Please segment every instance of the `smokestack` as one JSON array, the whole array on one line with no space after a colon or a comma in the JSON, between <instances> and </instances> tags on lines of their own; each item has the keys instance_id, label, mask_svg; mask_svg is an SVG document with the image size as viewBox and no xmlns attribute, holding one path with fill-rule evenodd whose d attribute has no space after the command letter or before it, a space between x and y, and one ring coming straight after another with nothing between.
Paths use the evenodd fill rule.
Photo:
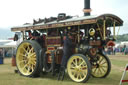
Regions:
<instances>
[{"instance_id":1,"label":"smokestack","mask_svg":"<svg viewBox=\"0 0 128 85\"><path fill-rule=\"evenodd\" d=\"M84 16L90 16L91 9L90 6L90 0L84 0L84 6L83 13L84 11Z\"/></svg>"}]
</instances>

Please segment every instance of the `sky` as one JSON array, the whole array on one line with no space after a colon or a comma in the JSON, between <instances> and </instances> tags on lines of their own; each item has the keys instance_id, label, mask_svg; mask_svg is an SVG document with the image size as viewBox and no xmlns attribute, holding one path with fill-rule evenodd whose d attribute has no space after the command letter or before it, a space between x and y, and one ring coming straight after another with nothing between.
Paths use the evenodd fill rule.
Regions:
<instances>
[{"instance_id":1,"label":"sky","mask_svg":"<svg viewBox=\"0 0 128 85\"><path fill-rule=\"evenodd\" d=\"M0 0L0 29L6 28L9 29L14 26L23 25L21 24L28 23L32 23L33 21L33 19L43 18L47 17L47 18L52 16L56 17L58 14L59 13L66 13L68 15L77 16L75 15L82 16L83 16L83 11L82 11L84 7L84 0ZM121 34L128 33L128 0L91 0L91 8L92 10L91 15L98 15L108 13L114 14L118 16L123 19L124 23L124 25L125 26L121 27L119 34Z\"/></svg>"}]
</instances>

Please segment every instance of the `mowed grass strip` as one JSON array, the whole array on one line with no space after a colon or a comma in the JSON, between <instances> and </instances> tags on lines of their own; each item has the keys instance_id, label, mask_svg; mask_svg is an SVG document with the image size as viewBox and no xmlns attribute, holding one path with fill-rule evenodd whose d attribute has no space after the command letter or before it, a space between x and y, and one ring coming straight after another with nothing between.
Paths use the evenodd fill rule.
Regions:
<instances>
[{"instance_id":1,"label":"mowed grass strip","mask_svg":"<svg viewBox=\"0 0 128 85\"><path fill-rule=\"evenodd\" d=\"M91 77L88 81L89 82L83 83L77 83L71 80L67 74L66 75L64 80L62 81L58 81L57 79L57 75L53 77L50 73L46 75L43 75L42 73L41 77L35 78L30 78L22 76L18 74L14 73L14 71L16 68L17 67L12 67L11 64L11 58L8 58L4 59L4 64L0 65L0 85L79 85L77 84L82 85L119 85L120 80L122 76L123 71L125 66L128 62L126 59L128 58L128 56L123 56L123 57L116 55L118 56L116 59L116 56L109 56L110 60L111 60L112 66L111 73L105 78L95 78ZM128 85L128 83L124 83L123 85ZM121 60L119 59L118 61L118 58L121 58ZM124 61L123 59L124 57Z\"/></svg>"}]
</instances>

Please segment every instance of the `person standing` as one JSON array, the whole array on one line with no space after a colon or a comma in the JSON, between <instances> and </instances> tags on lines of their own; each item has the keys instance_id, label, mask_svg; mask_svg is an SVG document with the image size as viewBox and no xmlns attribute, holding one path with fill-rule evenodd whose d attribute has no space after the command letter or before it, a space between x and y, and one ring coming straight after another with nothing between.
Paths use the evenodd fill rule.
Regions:
<instances>
[{"instance_id":1,"label":"person standing","mask_svg":"<svg viewBox=\"0 0 128 85\"><path fill-rule=\"evenodd\" d=\"M67 36L65 36L63 50L63 55L62 59L61 66L62 67L66 68L67 61L72 54L73 43L72 42L72 37L70 33L69 32Z\"/></svg>"},{"instance_id":2,"label":"person standing","mask_svg":"<svg viewBox=\"0 0 128 85\"><path fill-rule=\"evenodd\" d=\"M72 37L71 33L68 33L65 37L64 35L63 49L63 57L62 58L60 70L58 78L59 81L61 74L62 76L62 81L64 78L65 70L67 63L68 60L72 54L72 51L74 46L72 42Z\"/></svg>"}]
</instances>

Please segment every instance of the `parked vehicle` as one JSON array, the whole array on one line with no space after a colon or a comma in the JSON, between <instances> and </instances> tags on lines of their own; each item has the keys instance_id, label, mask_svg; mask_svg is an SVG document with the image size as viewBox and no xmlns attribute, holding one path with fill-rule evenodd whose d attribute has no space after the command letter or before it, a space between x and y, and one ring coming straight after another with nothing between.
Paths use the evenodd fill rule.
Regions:
<instances>
[{"instance_id":1,"label":"parked vehicle","mask_svg":"<svg viewBox=\"0 0 128 85\"><path fill-rule=\"evenodd\" d=\"M41 71L46 72L52 72L53 74L57 74L61 66L61 64L63 53L63 48L64 36L68 34L66 33L71 33L72 37L72 41L74 45L72 49L72 54L68 60L67 63L67 72L69 76L73 81L78 82L86 82L92 74L93 77L103 78L107 76L110 72L111 68L111 64L109 59L103 52L106 46L106 45L110 45L113 44L116 39L115 36L115 27L123 25L123 21L117 16L112 14L105 14L98 16L89 16L77 17L75 18L71 16L66 16L66 14L61 13L57 17L46 19L39 19L39 21L34 20L34 23L25 25L18 27L14 27L10 29L14 32L21 31L23 36L23 42L18 46L16 54L16 61L17 67L19 71L23 76L32 77L39 75ZM112 36L111 31L109 28L113 29L113 34Z\"/></svg>"}]
</instances>

